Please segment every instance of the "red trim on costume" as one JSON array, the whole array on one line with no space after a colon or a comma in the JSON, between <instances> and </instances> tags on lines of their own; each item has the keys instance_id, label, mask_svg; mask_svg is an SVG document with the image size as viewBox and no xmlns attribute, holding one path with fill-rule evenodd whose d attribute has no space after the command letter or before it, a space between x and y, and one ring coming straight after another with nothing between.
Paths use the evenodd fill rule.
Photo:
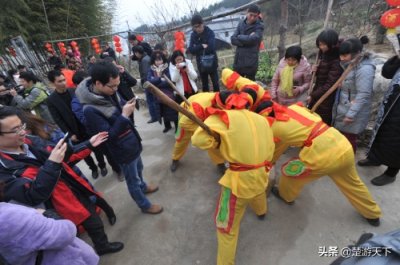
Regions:
<instances>
[{"instance_id":1,"label":"red trim on costume","mask_svg":"<svg viewBox=\"0 0 400 265\"><path fill-rule=\"evenodd\" d=\"M327 125L322 121L320 121L314 126L307 139L304 141L303 146L308 147L312 145L312 143L313 139L314 139L323 133L330 128L328 125Z\"/></svg>"},{"instance_id":2,"label":"red trim on costume","mask_svg":"<svg viewBox=\"0 0 400 265\"><path fill-rule=\"evenodd\" d=\"M229 118L227 114L224 110L217 109L212 107L207 107L206 110L207 117L211 115L218 115L221 120L226 124L227 128L229 128Z\"/></svg>"},{"instance_id":3,"label":"red trim on costume","mask_svg":"<svg viewBox=\"0 0 400 265\"><path fill-rule=\"evenodd\" d=\"M183 138L185 134L185 130L182 128L180 128L180 133L178 138L176 138L176 142L180 142Z\"/></svg>"},{"instance_id":4,"label":"red trim on costume","mask_svg":"<svg viewBox=\"0 0 400 265\"><path fill-rule=\"evenodd\" d=\"M229 169L233 171L246 171L256 169L263 167L265 167L266 171L268 171L271 169L272 165L273 164L269 161L267 160L263 162L258 164L253 165L237 163L230 163Z\"/></svg>"},{"instance_id":5,"label":"red trim on costume","mask_svg":"<svg viewBox=\"0 0 400 265\"><path fill-rule=\"evenodd\" d=\"M237 79L241 77L237 72L233 72L230 76L231 77L228 77L226 81L226 85L224 85L228 88L226 89L233 89L233 85L234 87L236 80L237 82Z\"/></svg>"},{"instance_id":6,"label":"red trim on costume","mask_svg":"<svg viewBox=\"0 0 400 265\"><path fill-rule=\"evenodd\" d=\"M7 154L2 152L0 152L0 156L1 156L8 160L12 160L14 159Z\"/></svg>"},{"instance_id":7,"label":"red trim on costume","mask_svg":"<svg viewBox=\"0 0 400 265\"><path fill-rule=\"evenodd\" d=\"M88 148L85 149L79 152L72 154L68 160L69 163L72 163L76 161L79 161L85 158L91 154L91 150Z\"/></svg>"},{"instance_id":8,"label":"red trim on costume","mask_svg":"<svg viewBox=\"0 0 400 265\"><path fill-rule=\"evenodd\" d=\"M292 118L299 122L303 125L306 126L311 126L316 123L315 122L315 121L309 119L295 111L289 108L287 108L287 113L289 114L290 118Z\"/></svg>"},{"instance_id":9,"label":"red trim on costume","mask_svg":"<svg viewBox=\"0 0 400 265\"><path fill-rule=\"evenodd\" d=\"M235 109L245 109L247 104L250 104L251 107L253 103L253 101L250 95L244 92L239 92L241 93L236 93L229 95L227 99L226 100L225 108L228 110Z\"/></svg>"},{"instance_id":10,"label":"red trim on costume","mask_svg":"<svg viewBox=\"0 0 400 265\"><path fill-rule=\"evenodd\" d=\"M204 109L200 104L196 102L192 102L191 105L193 109L194 114L201 120L204 121L206 119L206 115Z\"/></svg>"}]
</instances>

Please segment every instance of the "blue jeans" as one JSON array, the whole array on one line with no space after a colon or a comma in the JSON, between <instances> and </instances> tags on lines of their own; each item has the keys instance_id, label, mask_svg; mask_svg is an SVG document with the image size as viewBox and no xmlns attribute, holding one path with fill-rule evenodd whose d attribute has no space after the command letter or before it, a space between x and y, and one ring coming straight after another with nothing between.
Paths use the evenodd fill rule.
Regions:
<instances>
[{"instance_id":1,"label":"blue jeans","mask_svg":"<svg viewBox=\"0 0 400 265\"><path fill-rule=\"evenodd\" d=\"M148 107L151 119L151 120L155 121L159 120L160 116L159 105L155 98L155 96L147 89L145 89L145 94Z\"/></svg>"},{"instance_id":2,"label":"blue jeans","mask_svg":"<svg viewBox=\"0 0 400 265\"><path fill-rule=\"evenodd\" d=\"M143 165L142 160L140 155L139 157L127 164L120 164L125 177L128 189L130 194L133 199L142 210L146 210L150 208L151 204L149 200L146 197L144 193L146 191L147 187L146 183L144 182L142 173L143 169Z\"/></svg>"}]
</instances>

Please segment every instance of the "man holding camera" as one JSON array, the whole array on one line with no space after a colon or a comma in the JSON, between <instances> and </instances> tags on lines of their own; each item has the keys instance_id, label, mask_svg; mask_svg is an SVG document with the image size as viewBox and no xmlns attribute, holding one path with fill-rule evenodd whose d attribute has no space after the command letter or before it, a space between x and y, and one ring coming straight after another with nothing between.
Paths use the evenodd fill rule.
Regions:
<instances>
[{"instance_id":1,"label":"man holding camera","mask_svg":"<svg viewBox=\"0 0 400 265\"><path fill-rule=\"evenodd\" d=\"M26 125L19 117L19 112L15 107L0 106L0 181L5 183L4 197L6 202L11 201L32 207L39 208L53 209L63 218L71 220L76 225L81 225L88 233L94 244L95 251L100 255L117 252L123 249L123 244L119 242L109 242L104 230L104 225L96 210L97 205L105 211L111 225L117 221L113 210L103 198L94 190L90 184L74 166L80 160L91 153L88 148L96 147L108 139L108 133L102 132L94 136L90 140L75 146L68 146L63 138L54 146L39 137L27 136ZM91 201L94 197L96 202Z\"/></svg>"}]
</instances>

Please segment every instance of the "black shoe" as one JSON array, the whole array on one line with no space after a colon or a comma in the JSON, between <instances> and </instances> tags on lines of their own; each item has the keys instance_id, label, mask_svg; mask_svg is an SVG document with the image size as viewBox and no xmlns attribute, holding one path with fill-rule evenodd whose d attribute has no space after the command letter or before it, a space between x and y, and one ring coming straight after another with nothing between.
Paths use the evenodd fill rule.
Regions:
<instances>
[{"instance_id":1,"label":"black shoe","mask_svg":"<svg viewBox=\"0 0 400 265\"><path fill-rule=\"evenodd\" d=\"M391 183L395 181L396 180L396 176L392 177L387 175L384 173L383 174L379 176L372 179L371 182L373 185L378 186L383 186Z\"/></svg>"},{"instance_id":2,"label":"black shoe","mask_svg":"<svg viewBox=\"0 0 400 265\"><path fill-rule=\"evenodd\" d=\"M97 253L99 256L111 253L115 253L120 251L124 248L124 244L120 242L108 242L105 246L98 248L96 247L95 249Z\"/></svg>"},{"instance_id":3,"label":"black shoe","mask_svg":"<svg viewBox=\"0 0 400 265\"><path fill-rule=\"evenodd\" d=\"M380 226L380 218L376 218L372 219L365 218L367 222L371 225L376 227Z\"/></svg>"},{"instance_id":4,"label":"black shoe","mask_svg":"<svg viewBox=\"0 0 400 265\"><path fill-rule=\"evenodd\" d=\"M116 219L117 220L115 215L111 215L113 216L108 216L108 220L110 225L114 225L116 223Z\"/></svg>"},{"instance_id":5,"label":"black shoe","mask_svg":"<svg viewBox=\"0 0 400 265\"><path fill-rule=\"evenodd\" d=\"M178 167L178 162L180 161L176 160L172 160L172 162L170 166L170 168L171 172L175 172Z\"/></svg>"},{"instance_id":6,"label":"black shoe","mask_svg":"<svg viewBox=\"0 0 400 265\"><path fill-rule=\"evenodd\" d=\"M92 170L92 177L93 179L97 179L99 175L98 170Z\"/></svg>"},{"instance_id":7,"label":"black shoe","mask_svg":"<svg viewBox=\"0 0 400 265\"><path fill-rule=\"evenodd\" d=\"M149 124L153 123L156 122L158 121L154 119L150 119L150 120L146 122Z\"/></svg>"},{"instance_id":8,"label":"black shoe","mask_svg":"<svg viewBox=\"0 0 400 265\"><path fill-rule=\"evenodd\" d=\"M373 161L368 159L368 158L360 160L357 163L358 165L362 167L371 166L380 166L380 163L376 162Z\"/></svg>"},{"instance_id":9,"label":"black shoe","mask_svg":"<svg viewBox=\"0 0 400 265\"><path fill-rule=\"evenodd\" d=\"M122 172L118 172L114 171L114 172L117 176L117 179L121 182L125 181L125 178Z\"/></svg>"},{"instance_id":10,"label":"black shoe","mask_svg":"<svg viewBox=\"0 0 400 265\"><path fill-rule=\"evenodd\" d=\"M106 167L102 168L100 170L101 175L104 177L108 174L108 171Z\"/></svg>"},{"instance_id":11,"label":"black shoe","mask_svg":"<svg viewBox=\"0 0 400 265\"><path fill-rule=\"evenodd\" d=\"M266 215L267 214L263 214L261 215L257 215L257 218L260 220L264 220Z\"/></svg>"},{"instance_id":12,"label":"black shoe","mask_svg":"<svg viewBox=\"0 0 400 265\"><path fill-rule=\"evenodd\" d=\"M281 197L279 193L279 189L278 188L274 186L274 187L271 188L271 191L273 195L284 202L289 205L292 205L296 202L294 201L288 202Z\"/></svg>"},{"instance_id":13,"label":"black shoe","mask_svg":"<svg viewBox=\"0 0 400 265\"><path fill-rule=\"evenodd\" d=\"M172 127L165 127L163 131L161 132L165 133L169 132L168 131L172 129Z\"/></svg>"},{"instance_id":14,"label":"black shoe","mask_svg":"<svg viewBox=\"0 0 400 265\"><path fill-rule=\"evenodd\" d=\"M218 170L221 175L224 175L226 170L225 164L223 163L219 164L218 163L217 168Z\"/></svg>"}]
</instances>

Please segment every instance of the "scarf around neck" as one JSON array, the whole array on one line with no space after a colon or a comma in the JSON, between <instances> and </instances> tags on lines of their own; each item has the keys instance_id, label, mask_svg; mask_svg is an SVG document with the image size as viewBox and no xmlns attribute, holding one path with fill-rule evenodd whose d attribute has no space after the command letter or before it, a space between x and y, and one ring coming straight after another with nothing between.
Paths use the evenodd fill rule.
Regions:
<instances>
[{"instance_id":1,"label":"scarf around neck","mask_svg":"<svg viewBox=\"0 0 400 265\"><path fill-rule=\"evenodd\" d=\"M282 70L280 76L280 85L281 91L285 93L289 96L293 96L293 80L294 68L297 66L292 66L286 65Z\"/></svg>"}]
</instances>

